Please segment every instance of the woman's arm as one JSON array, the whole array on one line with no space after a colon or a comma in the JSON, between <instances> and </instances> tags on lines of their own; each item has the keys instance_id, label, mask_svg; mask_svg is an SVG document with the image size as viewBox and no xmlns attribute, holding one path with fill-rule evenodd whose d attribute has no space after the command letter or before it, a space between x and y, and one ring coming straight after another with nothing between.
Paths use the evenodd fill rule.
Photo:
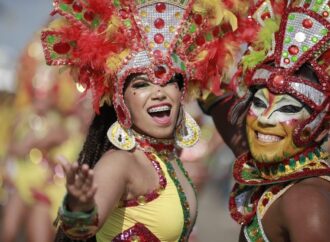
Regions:
<instances>
[{"instance_id":1,"label":"woman's arm","mask_svg":"<svg viewBox=\"0 0 330 242\"><path fill-rule=\"evenodd\" d=\"M63 167L66 173L67 185L67 195L60 213L61 225L64 232L70 237L74 239L85 239L94 235L102 226L108 216L118 203L120 199L125 192L128 181L129 162L128 158L131 158L128 152L120 151L107 152L99 161L92 170L85 164L83 165L63 163Z\"/></svg>"}]
</instances>

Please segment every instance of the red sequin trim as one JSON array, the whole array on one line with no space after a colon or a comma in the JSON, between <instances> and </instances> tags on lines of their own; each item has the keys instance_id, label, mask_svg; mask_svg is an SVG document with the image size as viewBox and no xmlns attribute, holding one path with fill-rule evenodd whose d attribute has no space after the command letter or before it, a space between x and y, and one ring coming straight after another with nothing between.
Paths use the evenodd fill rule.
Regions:
<instances>
[{"instance_id":1,"label":"red sequin trim","mask_svg":"<svg viewBox=\"0 0 330 242\"><path fill-rule=\"evenodd\" d=\"M113 242L129 242L133 241L146 242L160 242L160 240L149 230L142 224L140 223L136 223L134 226L126 230L120 234L115 237L112 241Z\"/></svg>"}]
</instances>

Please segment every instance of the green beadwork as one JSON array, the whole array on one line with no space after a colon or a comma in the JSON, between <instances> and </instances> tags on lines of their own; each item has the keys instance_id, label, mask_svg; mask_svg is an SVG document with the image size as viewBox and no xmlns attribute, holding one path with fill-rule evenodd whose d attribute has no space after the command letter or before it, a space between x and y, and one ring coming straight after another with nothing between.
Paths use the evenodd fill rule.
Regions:
<instances>
[{"instance_id":1,"label":"green beadwork","mask_svg":"<svg viewBox=\"0 0 330 242\"><path fill-rule=\"evenodd\" d=\"M321 32L322 35L327 35L328 31L327 29L322 29Z\"/></svg>"},{"instance_id":2,"label":"green beadwork","mask_svg":"<svg viewBox=\"0 0 330 242\"><path fill-rule=\"evenodd\" d=\"M178 191L183 211L184 217L184 227L181 234L179 241L184 242L182 241L186 241L188 236L190 232L190 229L188 229L191 224L190 212L189 205L187 201L187 198L180 183L178 179L175 171L171 163L167 161L165 163L168 173L173 181ZM187 172L184 168L182 162L177 157L176 161L180 169L183 173L195 191L195 188Z\"/></svg>"},{"instance_id":3,"label":"green beadwork","mask_svg":"<svg viewBox=\"0 0 330 242\"><path fill-rule=\"evenodd\" d=\"M288 26L288 29L287 27L288 32L294 32L294 26Z\"/></svg>"},{"instance_id":4,"label":"green beadwork","mask_svg":"<svg viewBox=\"0 0 330 242\"><path fill-rule=\"evenodd\" d=\"M53 36L48 36L47 39L48 43L53 44L55 43L55 37Z\"/></svg>"},{"instance_id":5,"label":"green beadwork","mask_svg":"<svg viewBox=\"0 0 330 242\"><path fill-rule=\"evenodd\" d=\"M58 57L57 54L53 53L50 55L51 59L56 59Z\"/></svg>"},{"instance_id":6,"label":"green beadwork","mask_svg":"<svg viewBox=\"0 0 330 242\"><path fill-rule=\"evenodd\" d=\"M304 46L303 44L302 49L304 52L308 51L309 47L305 45Z\"/></svg>"},{"instance_id":7,"label":"green beadwork","mask_svg":"<svg viewBox=\"0 0 330 242\"><path fill-rule=\"evenodd\" d=\"M294 14L290 14L288 17L289 20L294 20L295 19L295 15Z\"/></svg>"},{"instance_id":8,"label":"green beadwork","mask_svg":"<svg viewBox=\"0 0 330 242\"><path fill-rule=\"evenodd\" d=\"M180 65L181 70L186 71L186 67L184 63L182 61Z\"/></svg>"},{"instance_id":9,"label":"green beadwork","mask_svg":"<svg viewBox=\"0 0 330 242\"><path fill-rule=\"evenodd\" d=\"M286 37L285 39L285 43L287 43L287 44L291 42L291 38L290 37Z\"/></svg>"},{"instance_id":10,"label":"green beadwork","mask_svg":"<svg viewBox=\"0 0 330 242\"><path fill-rule=\"evenodd\" d=\"M291 158L289 161L289 165L291 169L294 169L296 167L296 163L295 159Z\"/></svg>"},{"instance_id":11,"label":"green beadwork","mask_svg":"<svg viewBox=\"0 0 330 242\"><path fill-rule=\"evenodd\" d=\"M192 33L194 33L196 30L196 26L197 25L193 24L189 27L189 32Z\"/></svg>"},{"instance_id":12,"label":"green beadwork","mask_svg":"<svg viewBox=\"0 0 330 242\"><path fill-rule=\"evenodd\" d=\"M292 62L296 62L298 59L298 57L296 56L292 56L291 59Z\"/></svg>"},{"instance_id":13,"label":"green beadwork","mask_svg":"<svg viewBox=\"0 0 330 242\"><path fill-rule=\"evenodd\" d=\"M114 0L113 3L115 7L119 7L120 5L120 0Z\"/></svg>"},{"instance_id":14,"label":"green beadwork","mask_svg":"<svg viewBox=\"0 0 330 242\"><path fill-rule=\"evenodd\" d=\"M124 23L125 26L129 28L132 26L131 21L129 20L125 20Z\"/></svg>"},{"instance_id":15,"label":"green beadwork","mask_svg":"<svg viewBox=\"0 0 330 242\"><path fill-rule=\"evenodd\" d=\"M299 161L300 164L304 164L306 161L306 157L304 156L300 156Z\"/></svg>"},{"instance_id":16,"label":"green beadwork","mask_svg":"<svg viewBox=\"0 0 330 242\"><path fill-rule=\"evenodd\" d=\"M77 13L75 16L76 19L78 20L82 20L83 19L83 15L81 13Z\"/></svg>"},{"instance_id":17,"label":"green beadwork","mask_svg":"<svg viewBox=\"0 0 330 242\"><path fill-rule=\"evenodd\" d=\"M65 12L68 11L68 5L62 3L62 4L59 5L59 7L61 10Z\"/></svg>"}]
</instances>

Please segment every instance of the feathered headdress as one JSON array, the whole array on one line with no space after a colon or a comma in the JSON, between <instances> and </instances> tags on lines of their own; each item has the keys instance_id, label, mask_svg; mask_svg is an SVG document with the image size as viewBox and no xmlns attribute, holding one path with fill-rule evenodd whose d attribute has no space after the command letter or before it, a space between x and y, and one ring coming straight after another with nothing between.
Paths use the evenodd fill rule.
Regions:
<instances>
[{"instance_id":1,"label":"feathered headdress","mask_svg":"<svg viewBox=\"0 0 330 242\"><path fill-rule=\"evenodd\" d=\"M94 97L94 106L97 112L102 97L110 97L117 113L119 122L125 127L131 126L130 115L123 99L123 87L125 79L132 73L145 73L153 83L165 84L176 73L181 73L184 77L185 82L189 81L200 88L209 88L214 91L219 90L221 73L226 71L228 61L233 55L233 51L226 44L234 38L230 33L237 28L237 19L234 14L238 12L246 12L249 1L239 1L239 5L233 0L170 0L164 1L142 0L133 1L121 0L54 0L55 9L52 14L58 14L65 17L56 21L46 30L41 34L47 63L53 65L72 65L72 72L76 77L77 81L87 89L91 89Z\"/></svg>"},{"instance_id":2,"label":"feathered headdress","mask_svg":"<svg viewBox=\"0 0 330 242\"><path fill-rule=\"evenodd\" d=\"M327 129L327 121L329 117L330 71L329 67L330 61L330 1L326 0L299 0L295 1L263 0L257 3L252 9L250 16L251 19L258 23L259 27L256 35L256 39L249 44L248 50L244 55L238 71L233 81L236 83L240 81L244 82L248 87L255 86L266 86L271 92L279 94L289 94L306 104L312 109L312 113L309 119L300 124L296 129L294 133L294 140L297 145L303 145L309 142L321 139L320 135L323 130ZM312 71L316 74L318 80L314 81L299 77L295 73L304 65L310 66ZM237 109L243 103L247 103L242 101L233 109Z\"/></svg>"}]
</instances>

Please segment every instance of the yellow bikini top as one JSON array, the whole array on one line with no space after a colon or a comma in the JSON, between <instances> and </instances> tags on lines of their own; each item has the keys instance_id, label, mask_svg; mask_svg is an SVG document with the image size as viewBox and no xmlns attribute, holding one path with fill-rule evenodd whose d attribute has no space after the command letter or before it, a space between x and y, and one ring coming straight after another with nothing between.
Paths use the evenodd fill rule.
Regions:
<instances>
[{"instance_id":1,"label":"yellow bikini top","mask_svg":"<svg viewBox=\"0 0 330 242\"><path fill-rule=\"evenodd\" d=\"M131 201L127 201L124 206L118 206L110 215L103 226L98 232L96 236L98 242L107 242L112 241L117 242L129 239L135 241L134 239L138 239L137 241L146 241L150 242L163 241L172 242L181 240L183 232L188 231L185 225L186 215L182 205L182 198L180 199L177 187L169 174L165 163L158 157L154 155L152 161L155 168L158 173L160 186L157 190L150 194L143 196ZM187 232L188 234L183 236L188 236L189 232Z\"/></svg>"}]
</instances>

